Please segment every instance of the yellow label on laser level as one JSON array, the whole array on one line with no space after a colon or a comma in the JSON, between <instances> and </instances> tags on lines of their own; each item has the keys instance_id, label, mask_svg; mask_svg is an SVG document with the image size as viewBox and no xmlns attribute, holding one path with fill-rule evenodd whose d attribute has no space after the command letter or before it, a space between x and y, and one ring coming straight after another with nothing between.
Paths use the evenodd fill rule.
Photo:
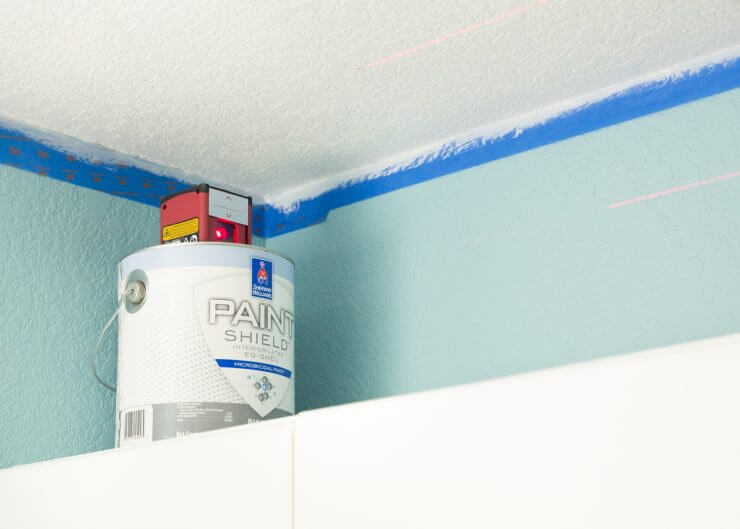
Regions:
<instances>
[{"instance_id":1,"label":"yellow label on laser level","mask_svg":"<svg viewBox=\"0 0 740 529\"><path fill-rule=\"evenodd\" d=\"M199 220L198 217L174 224L166 226L162 228L162 238L163 242L166 242L196 234L196 237L199 230Z\"/></svg>"}]
</instances>

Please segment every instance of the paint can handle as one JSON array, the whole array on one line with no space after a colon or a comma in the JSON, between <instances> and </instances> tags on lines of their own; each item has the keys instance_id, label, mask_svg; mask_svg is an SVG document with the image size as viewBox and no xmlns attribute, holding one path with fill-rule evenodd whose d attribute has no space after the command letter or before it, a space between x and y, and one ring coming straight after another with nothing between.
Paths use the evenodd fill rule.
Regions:
<instances>
[{"instance_id":1,"label":"paint can handle","mask_svg":"<svg viewBox=\"0 0 740 529\"><path fill-rule=\"evenodd\" d=\"M92 351L91 360L91 367L93 375L100 384L106 388L114 392L116 391L116 387L109 384L100 377L97 371L96 361L98 352L101 344L108 330L111 326L113 322L117 317L124 300L128 298L128 287L126 292L120 296L114 312L100 333Z\"/></svg>"}]
</instances>

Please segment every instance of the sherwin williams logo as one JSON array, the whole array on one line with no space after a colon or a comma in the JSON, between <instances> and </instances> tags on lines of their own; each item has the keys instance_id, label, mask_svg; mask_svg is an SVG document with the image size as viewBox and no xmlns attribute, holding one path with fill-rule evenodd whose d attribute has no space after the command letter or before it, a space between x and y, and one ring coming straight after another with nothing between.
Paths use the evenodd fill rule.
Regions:
<instances>
[{"instance_id":1,"label":"sherwin williams logo","mask_svg":"<svg viewBox=\"0 0 740 529\"><path fill-rule=\"evenodd\" d=\"M272 300L272 262L264 259L256 258L252 258L252 296Z\"/></svg>"}]
</instances>

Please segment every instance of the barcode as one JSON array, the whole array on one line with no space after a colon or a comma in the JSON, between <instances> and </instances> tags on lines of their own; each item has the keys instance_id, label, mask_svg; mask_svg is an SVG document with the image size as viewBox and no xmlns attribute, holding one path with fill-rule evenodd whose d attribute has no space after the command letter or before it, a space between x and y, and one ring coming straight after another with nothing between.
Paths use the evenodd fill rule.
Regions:
<instances>
[{"instance_id":1,"label":"barcode","mask_svg":"<svg viewBox=\"0 0 740 529\"><path fill-rule=\"evenodd\" d=\"M125 425L123 439L128 440L143 438L145 435L145 409L138 409L130 412L126 412L124 416L125 417L124 424Z\"/></svg>"}]
</instances>

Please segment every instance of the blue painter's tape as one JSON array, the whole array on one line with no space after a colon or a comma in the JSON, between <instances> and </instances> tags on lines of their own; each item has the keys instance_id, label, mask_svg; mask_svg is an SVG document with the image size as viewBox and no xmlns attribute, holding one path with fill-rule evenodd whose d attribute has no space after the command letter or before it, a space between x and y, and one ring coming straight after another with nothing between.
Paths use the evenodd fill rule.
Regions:
<instances>
[{"instance_id":1,"label":"blue painter's tape","mask_svg":"<svg viewBox=\"0 0 740 529\"><path fill-rule=\"evenodd\" d=\"M360 179L352 184L339 186L316 197L302 201L288 213L269 205L263 206L259 213L264 217L261 237L271 237L299 229L324 220L331 210L435 178L529 150L716 94L740 87L740 57L721 63L707 66L695 72L635 86L606 98L563 113L542 123L520 131L512 131L499 137L474 140L453 155L436 158L424 155L432 161L418 164L410 163L410 167L376 178ZM453 145L446 145L440 151L452 150Z\"/></svg>"},{"instance_id":2,"label":"blue painter's tape","mask_svg":"<svg viewBox=\"0 0 740 529\"><path fill-rule=\"evenodd\" d=\"M512 131L496 138L479 138L462 146L452 143L443 147L439 152L455 152L445 156L426 155L406 168L384 171L382 177L368 176L337 187L312 198L300 201L289 213L268 204L254 206L253 233L259 237L273 237L323 221L331 210L435 178L499 159L709 96L740 87L740 57L674 77L635 86L606 98L563 113L542 123L517 132ZM0 125L0 163L9 165L50 177L158 207L160 196L185 189L189 184L136 167L101 163L82 159L34 140L21 132Z\"/></svg>"},{"instance_id":3,"label":"blue painter's tape","mask_svg":"<svg viewBox=\"0 0 740 529\"><path fill-rule=\"evenodd\" d=\"M117 196L159 207L159 201L162 196L184 189L190 185L181 181L153 173L130 165L105 163L100 161L84 159L38 141L19 131L0 125L0 163L15 167L54 179L105 192Z\"/></svg>"}]
</instances>

